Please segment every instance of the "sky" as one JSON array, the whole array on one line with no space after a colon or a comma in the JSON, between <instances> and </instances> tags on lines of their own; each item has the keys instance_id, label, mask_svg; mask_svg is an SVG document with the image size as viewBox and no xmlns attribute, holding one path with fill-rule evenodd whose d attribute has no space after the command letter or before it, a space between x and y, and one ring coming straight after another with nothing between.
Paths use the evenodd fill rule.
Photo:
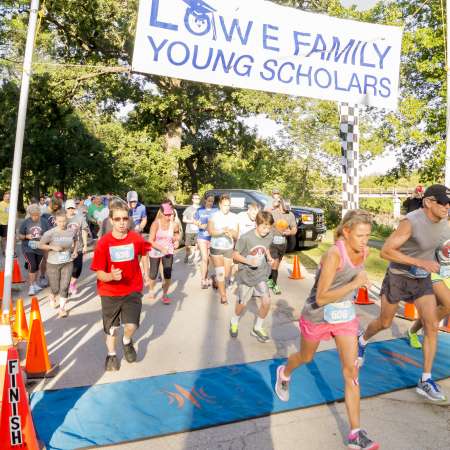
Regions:
<instances>
[{"instance_id":1,"label":"sky","mask_svg":"<svg viewBox=\"0 0 450 450\"><path fill-rule=\"evenodd\" d=\"M367 9L371 7L376 4L378 0L341 0L342 5L347 7L350 6L354 5L358 6L358 8L362 10Z\"/></svg>"}]
</instances>

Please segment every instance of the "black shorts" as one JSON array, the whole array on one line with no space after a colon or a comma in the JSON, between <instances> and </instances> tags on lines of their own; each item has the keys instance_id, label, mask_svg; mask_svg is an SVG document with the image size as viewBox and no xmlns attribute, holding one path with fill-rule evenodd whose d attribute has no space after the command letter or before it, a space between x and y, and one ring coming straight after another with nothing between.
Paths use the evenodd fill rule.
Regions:
<instances>
[{"instance_id":1,"label":"black shorts","mask_svg":"<svg viewBox=\"0 0 450 450\"><path fill-rule=\"evenodd\" d=\"M186 233L185 238L185 245L188 246L195 246L197 242L197 233Z\"/></svg>"},{"instance_id":2,"label":"black shorts","mask_svg":"<svg viewBox=\"0 0 450 450\"><path fill-rule=\"evenodd\" d=\"M233 254L234 250L232 249L216 249L211 247L210 250L210 255L213 256L222 256L225 258L229 259L233 259Z\"/></svg>"},{"instance_id":3,"label":"black shorts","mask_svg":"<svg viewBox=\"0 0 450 450\"><path fill-rule=\"evenodd\" d=\"M142 308L142 294L139 292L133 292L126 296L119 296L115 297L107 296L101 296L101 300L103 323L103 327L106 334L110 334L111 327L117 327L123 324L133 324L138 327L140 323L140 316Z\"/></svg>"},{"instance_id":4,"label":"black shorts","mask_svg":"<svg viewBox=\"0 0 450 450\"><path fill-rule=\"evenodd\" d=\"M171 279L172 273L173 259L173 255L166 255L157 258L149 257L150 263L150 280L156 280L158 275L160 265L162 262L163 270L163 274L165 279Z\"/></svg>"},{"instance_id":5,"label":"black shorts","mask_svg":"<svg viewBox=\"0 0 450 450\"><path fill-rule=\"evenodd\" d=\"M396 304L402 301L409 303L412 303L416 300L426 295L434 295L432 286L431 277L429 276L425 278L410 278L406 276L396 274L392 274L388 269L384 278L379 296L385 295L389 304Z\"/></svg>"},{"instance_id":6,"label":"black shorts","mask_svg":"<svg viewBox=\"0 0 450 450\"><path fill-rule=\"evenodd\" d=\"M26 268L30 273L34 274L34 273L38 272L41 261L43 257L44 256L39 254L28 252L24 252L24 256L26 264Z\"/></svg>"},{"instance_id":7,"label":"black shorts","mask_svg":"<svg viewBox=\"0 0 450 450\"><path fill-rule=\"evenodd\" d=\"M270 254L273 259L281 260L286 253L287 247L287 243L281 244L273 244L273 242L270 246Z\"/></svg>"},{"instance_id":8,"label":"black shorts","mask_svg":"<svg viewBox=\"0 0 450 450\"><path fill-rule=\"evenodd\" d=\"M7 233L8 227L7 225L0 225L0 237L5 238L7 237Z\"/></svg>"}]
</instances>

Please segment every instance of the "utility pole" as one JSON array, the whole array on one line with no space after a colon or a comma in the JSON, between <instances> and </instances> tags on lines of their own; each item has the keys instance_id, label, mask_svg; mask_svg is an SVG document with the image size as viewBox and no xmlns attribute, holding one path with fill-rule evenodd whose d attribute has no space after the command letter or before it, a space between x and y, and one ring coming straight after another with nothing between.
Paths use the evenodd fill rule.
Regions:
<instances>
[{"instance_id":1,"label":"utility pole","mask_svg":"<svg viewBox=\"0 0 450 450\"><path fill-rule=\"evenodd\" d=\"M13 258L15 250L15 233L19 190L22 158L24 136L28 101L29 88L31 75L32 61L38 14L39 4L39 0L31 0L30 13L23 67L17 123L13 164L10 194L10 200L8 226L4 276L3 304L2 308L3 316L8 315L10 307L11 298Z\"/></svg>"}]
</instances>

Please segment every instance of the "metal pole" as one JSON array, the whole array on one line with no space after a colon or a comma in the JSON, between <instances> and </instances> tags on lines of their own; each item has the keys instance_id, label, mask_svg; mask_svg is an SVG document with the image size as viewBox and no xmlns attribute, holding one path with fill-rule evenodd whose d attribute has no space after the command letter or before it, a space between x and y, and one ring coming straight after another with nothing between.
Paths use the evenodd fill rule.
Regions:
<instances>
[{"instance_id":1,"label":"metal pole","mask_svg":"<svg viewBox=\"0 0 450 450\"><path fill-rule=\"evenodd\" d=\"M13 165L10 194L10 200L6 251L4 277L3 304L3 315L9 314L10 303L11 299L12 276L13 260L15 245L15 233L19 190L22 156L28 99L34 42L37 22L39 4L39 0L31 0L30 14L23 67L16 133Z\"/></svg>"},{"instance_id":2,"label":"metal pole","mask_svg":"<svg viewBox=\"0 0 450 450\"><path fill-rule=\"evenodd\" d=\"M449 61L448 61L450 54L450 29L449 25L450 21L450 0L446 0L446 25L447 47L446 53L447 57L445 62L446 66L447 80L447 104L446 127L446 146L445 169L445 186L450 186L450 74Z\"/></svg>"}]
</instances>

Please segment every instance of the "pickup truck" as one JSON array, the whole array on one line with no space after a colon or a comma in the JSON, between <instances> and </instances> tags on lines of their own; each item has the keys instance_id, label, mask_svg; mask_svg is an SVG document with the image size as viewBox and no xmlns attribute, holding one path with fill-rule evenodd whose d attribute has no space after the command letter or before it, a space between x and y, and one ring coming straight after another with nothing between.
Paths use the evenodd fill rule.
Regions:
<instances>
[{"instance_id":1,"label":"pickup truck","mask_svg":"<svg viewBox=\"0 0 450 450\"><path fill-rule=\"evenodd\" d=\"M322 209L300 206L291 206L291 210L296 217L298 230L297 235L288 240L288 251L292 251L298 248L308 248L317 246L325 234L326 230L324 219L324 213ZM250 203L255 202L263 209L272 204L272 198L260 191L245 189L213 189L208 191L204 194L203 198L213 195L215 199L215 206L217 206L220 195L224 193L229 193L231 200L231 211L237 213L245 211ZM156 216L159 205L146 205L148 218L147 232L150 225ZM178 216L181 220L184 211L188 205L175 205ZM183 232L186 225L183 223Z\"/></svg>"}]
</instances>

